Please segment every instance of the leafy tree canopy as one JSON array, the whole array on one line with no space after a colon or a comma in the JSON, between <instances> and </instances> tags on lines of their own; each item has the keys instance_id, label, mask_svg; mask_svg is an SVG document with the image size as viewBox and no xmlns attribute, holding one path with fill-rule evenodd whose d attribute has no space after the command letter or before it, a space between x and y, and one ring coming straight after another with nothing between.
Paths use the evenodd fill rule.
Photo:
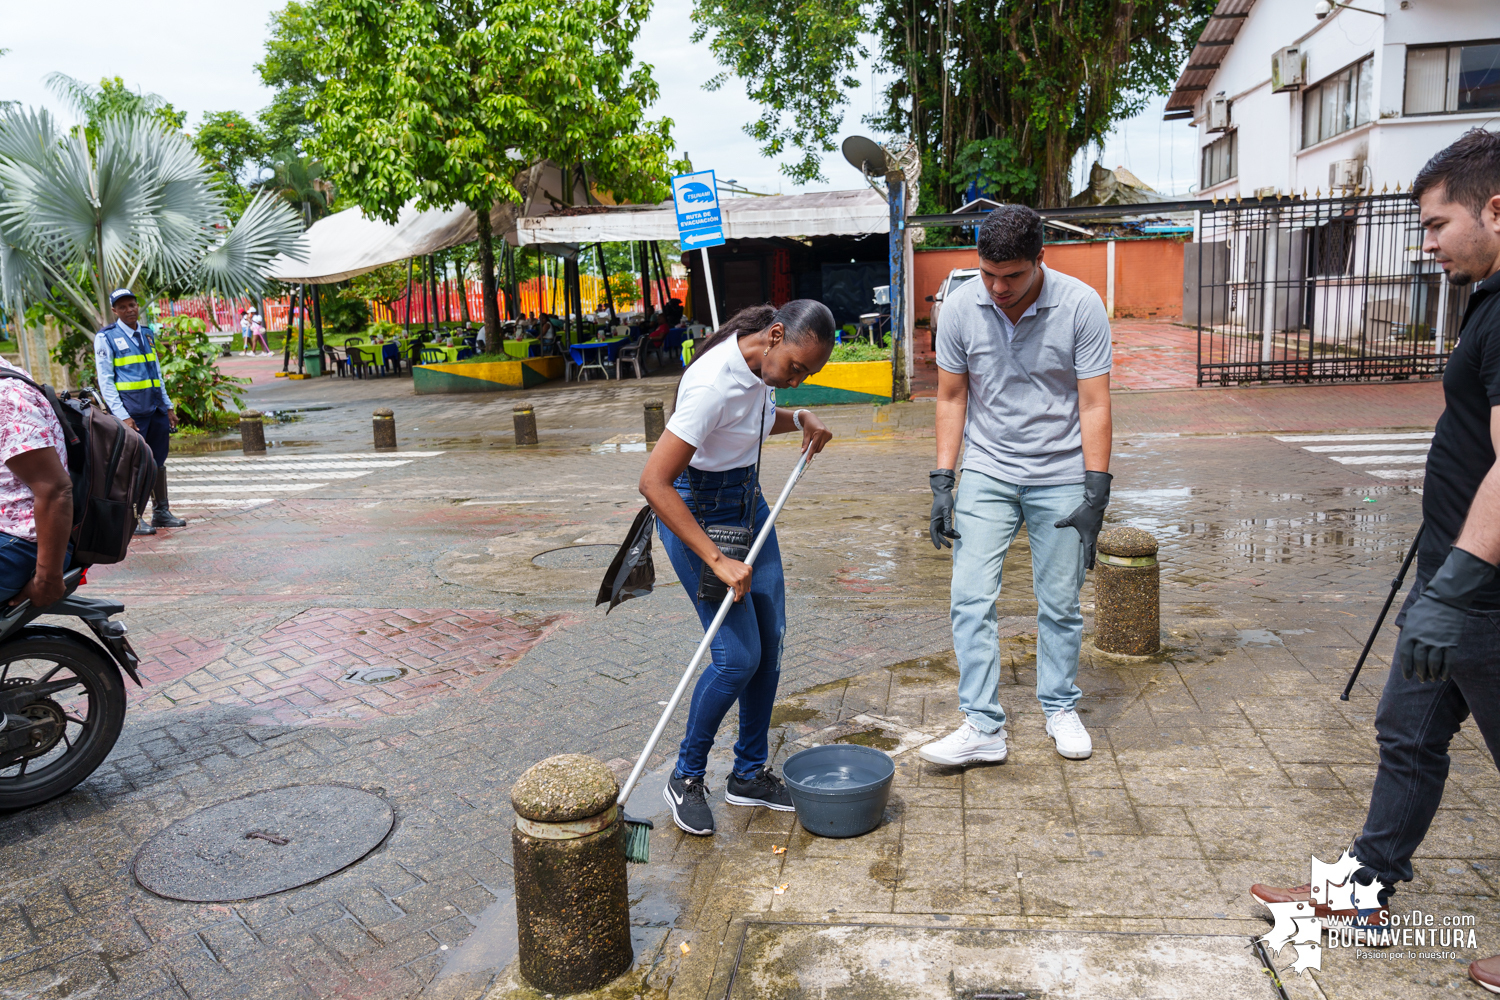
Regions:
<instances>
[{"instance_id":1,"label":"leafy tree canopy","mask_svg":"<svg viewBox=\"0 0 1500 1000\"><path fill-rule=\"evenodd\" d=\"M849 0L697 0L693 16L698 37L707 37L718 60L747 84L763 111L746 129L772 157L800 149L803 159L782 169L796 181L822 180L821 157L834 149L837 127L855 81L849 73L865 53L861 40L873 35L884 62L900 74L884 93L885 109L866 121L880 130L914 139L923 157L923 209L955 208L970 184L992 196L1035 204L1066 204L1071 157L1087 144L1101 142L1115 123L1138 112L1153 94L1166 92L1215 4L1211 0Z\"/></svg>"},{"instance_id":2,"label":"leafy tree canopy","mask_svg":"<svg viewBox=\"0 0 1500 1000\"><path fill-rule=\"evenodd\" d=\"M311 58L318 41L316 20L312 9L315 2L303 3L292 0L282 10L272 13L264 60L255 66L264 85L276 90L272 102L259 115L268 149L300 151L317 130L309 112L309 103L322 92L322 80L312 66Z\"/></svg>"},{"instance_id":3,"label":"leafy tree canopy","mask_svg":"<svg viewBox=\"0 0 1500 1000\"><path fill-rule=\"evenodd\" d=\"M585 172L589 181L620 199L658 199L665 196L670 120L645 121L645 109L658 94L648 66L627 70L634 61L631 47L649 10L649 0L574 0L561 4L532 0L311 0L302 7L319 42L306 57L322 88L310 105L320 127L306 146L322 160L341 193L370 215L394 222L402 206L414 200L419 209L463 204L476 212L487 327L498 327L490 212L495 203L521 200L513 178L544 158Z\"/></svg>"},{"instance_id":4,"label":"leafy tree canopy","mask_svg":"<svg viewBox=\"0 0 1500 1000\"><path fill-rule=\"evenodd\" d=\"M195 148L212 170L235 183L242 183L246 169L259 163L266 156L266 140L258 126L237 111L206 112L192 141Z\"/></svg>"}]
</instances>

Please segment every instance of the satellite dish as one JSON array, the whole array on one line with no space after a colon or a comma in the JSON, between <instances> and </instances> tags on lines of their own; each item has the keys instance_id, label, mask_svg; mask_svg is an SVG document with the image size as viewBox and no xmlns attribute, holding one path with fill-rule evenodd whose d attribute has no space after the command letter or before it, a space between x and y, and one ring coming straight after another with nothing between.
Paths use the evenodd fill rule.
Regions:
<instances>
[{"instance_id":1,"label":"satellite dish","mask_svg":"<svg viewBox=\"0 0 1500 1000\"><path fill-rule=\"evenodd\" d=\"M885 150L871 139L861 136L850 136L842 142L842 152L847 161L856 169L865 174L883 177L888 171L888 158Z\"/></svg>"}]
</instances>

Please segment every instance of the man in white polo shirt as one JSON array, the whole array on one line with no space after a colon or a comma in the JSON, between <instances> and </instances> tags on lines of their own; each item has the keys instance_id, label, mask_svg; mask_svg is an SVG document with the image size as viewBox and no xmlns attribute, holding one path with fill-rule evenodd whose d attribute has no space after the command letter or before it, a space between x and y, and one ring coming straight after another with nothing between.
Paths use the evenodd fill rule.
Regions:
<instances>
[{"instance_id":1,"label":"man in white polo shirt","mask_svg":"<svg viewBox=\"0 0 1500 1000\"><path fill-rule=\"evenodd\" d=\"M1091 740L1075 709L1081 694L1076 682L1083 624L1079 594L1109 499L1112 430L1108 381L1112 363L1108 317L1099 296L1086 283L1044 267L1042 218L1027 207L1008 205L994 211L982 224L977 242L981 278L953 294L941 313L937 336L938 396L936 415L937 469L929 475L934 498L930 531L934 546L952 545L951 622L960 674L959 699L967 720L957 731L918 750L923 759L951 766L1006 759L1006 715L997 697L1000 674L996 605L1005 555L1021 524L1027 527L1038 610L1037 695L1047 717L1046 730L1062 757L1083 760L1092 754ZM961 442L965 446L962 482L953 494Z\"/></svg>"}]
</instances>

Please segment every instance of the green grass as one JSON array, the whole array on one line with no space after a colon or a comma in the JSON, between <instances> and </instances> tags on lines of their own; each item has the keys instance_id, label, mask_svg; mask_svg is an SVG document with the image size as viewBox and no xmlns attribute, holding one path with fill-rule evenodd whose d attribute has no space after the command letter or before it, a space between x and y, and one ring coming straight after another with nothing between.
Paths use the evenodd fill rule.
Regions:
<instances>
[{"instance_id":1,"label":"green grass","mask_svg":"<svg viewBox=\"0 0 1500 1000\"><path fill-rule=\"evenodd\" d=\"M890 360L892 350L888 347L874 347L863 340L835 346L830 357L830 363L870 362L875 361Z\"/></svg>"}]
</instances>

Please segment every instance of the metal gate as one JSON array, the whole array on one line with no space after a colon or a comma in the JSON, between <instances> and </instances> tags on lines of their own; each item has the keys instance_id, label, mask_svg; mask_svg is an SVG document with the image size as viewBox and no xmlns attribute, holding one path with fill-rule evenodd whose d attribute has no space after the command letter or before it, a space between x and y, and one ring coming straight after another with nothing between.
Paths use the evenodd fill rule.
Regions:
<instances>
[{"instance_id":1,"label":"metal gate","mask_svg":"<svg viewBox=\"0 0 1500 1000\"><path fill-rule=\"evenodd\" d=\"M1198 328L1198 383L1223 385L1266 381L1285 382L1405 380L1440 376L1458 333L1469 287L1450 286L1438 265L1422 252L1417 206L1407 194L1220 205L1200 212L1195 243L1187 246L1184 319Z\"/></svg>"}]
</instances>

